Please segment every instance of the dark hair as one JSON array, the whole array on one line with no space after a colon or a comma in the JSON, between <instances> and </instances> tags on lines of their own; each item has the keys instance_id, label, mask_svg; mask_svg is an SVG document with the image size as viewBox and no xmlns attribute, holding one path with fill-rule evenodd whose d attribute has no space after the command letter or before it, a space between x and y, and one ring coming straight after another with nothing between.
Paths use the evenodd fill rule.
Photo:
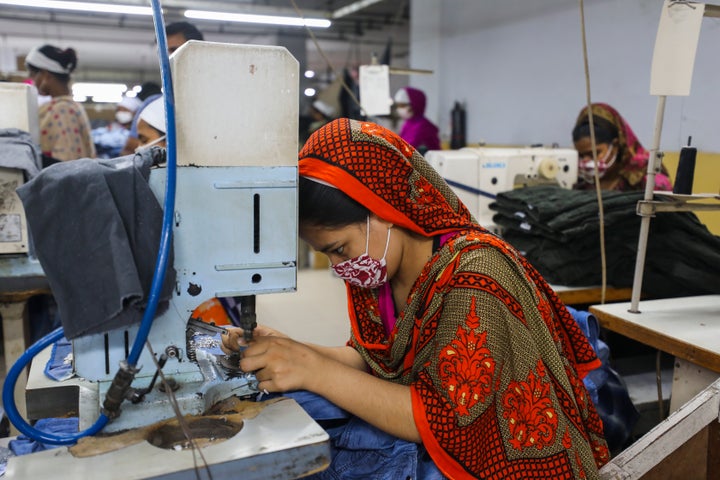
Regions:
<instances>
[{"instance_id":1,"label":"dark hair","mask_svg":"<svg viewBox=\"0 0 720 480\"><path fill-rule=\"evenodd\" d=\"M186 40L205 40L203 35L192 23L182 21L178 22L172 23L166 26L166 36L174 35L180 33L183 35Z\"/></svg>"},{"instance_id":2,"label":"dark hair","mask_svg":"<svg viewBox=\"0 0 720 480\"><path fill-rule=\"evenodd\" d=\"M143 101L152 95L161 94L162 90L160 86L156 82L148 81L141 84L140 92L137 95L138 98Z\"/></svg>"},{"instance_id":3,"label":"dark hair","mask_svg":"<svg viewBox=\"0 0 720 480\"><path fill-rule=\"evenodd\" d=\"M331 186L325 185L301 176L299 180L299 219L301 223L308 223L314 225L330 227L340 227L365 221L370 211L338 189Z\"/></svg>"},{"instance_id":4,"label":"dark hair","mask_svg":"<svg viewBox=\"0 0 720 480\"><path fill-rule=\"evenodd\" d=\"M595 141L598 143L610 143L619 136L617 128L608 121L603 118L594 116L593 123L595 135ZM572 136L573 142L576 142L583 138L589 137L591 136L589 123L587 120L580 124L576 125L572 132Z\"/></svg>"},{"instance_id":5,"label":"dark hair","mask_svg":"<svg viewBox=\"0 0 720 480\"><path fill-rule=\"evenodd\" d=\"M64 68L72 72L77 67L77 56L75 50L70 48L63 50L57 47L47 44L39 48L40 52L47 57L59 63ZM47 71L49 73L66 83L70 81L70 75L68 74ZM35 73L40 70L35 66L29 64L28 67L31 73Z\"/></svg>"}]
</instances>

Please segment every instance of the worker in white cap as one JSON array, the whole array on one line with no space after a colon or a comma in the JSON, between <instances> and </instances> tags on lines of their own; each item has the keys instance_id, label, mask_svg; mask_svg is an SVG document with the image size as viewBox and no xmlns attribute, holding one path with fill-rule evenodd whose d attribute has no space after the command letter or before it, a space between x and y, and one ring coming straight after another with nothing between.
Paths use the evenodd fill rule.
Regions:
<instances>
[{"instance_id":1,"label":"worker in white cap","mask_svg":"<svg viewBox=\"0 0 720 480\"><path fill-rule=\"evenodd\" d=\"M147 105L140 113L137 128L139 141L141 145L135 150L146 148L155 145L162 147L166 147L166 120L165 113L164 96L160 96Z\"/></svg>"},{"instance_id":2,"label":"worker in white cap","mask_svg":"<svg viewBox=\"0 0 720 480\"><path fill-rule=\"evenodd\" d=\"M137 97L131 97L125 96L116 104L114 116L114 121L106 125L92 129L92 137L99 158L114 158L120 156L120 152L126 142L130 132L130 127L135 114L142 102Z\"/></svg>"}]
</instances>

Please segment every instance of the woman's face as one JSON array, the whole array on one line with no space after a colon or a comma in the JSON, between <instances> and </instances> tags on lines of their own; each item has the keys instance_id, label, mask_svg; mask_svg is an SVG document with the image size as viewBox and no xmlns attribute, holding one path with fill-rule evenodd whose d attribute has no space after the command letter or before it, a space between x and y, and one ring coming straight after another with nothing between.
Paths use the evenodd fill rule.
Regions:
<instances>
[{"instance_id":1,"label":"woman's face","mask_svg":"<svg viewBox=\"0 0 720 480\"><path fill-rule=\"evenodd\" d=\"M578 153L578 159L580 162L593 159L593 155L591 141L590 136L581 138L573 144ZM612 143L596 143L597 155L597 159L605 158L606 154L615 141Z\"/></svg>"},{"instance_id":2,"label":"woman's face","mask_svg":"<svg viewBox=\"0 0 720 480\"><path fill-rule=\"evenodd\" d=\"M49 73L43 70L31 70L29 76L38 91L38 95L45 96L51 95L48 90L47 80Z\"/></svg>"},{"instance_id":3,"label":"woman's face","mask_svg":"<svg viewBox=\"0 0 720 480\"><path fill-rule=\"evenodd\" d=\"M161 132L149 125L148 123L141 119L138 122L137 128L138 138L140 142L140 147L148 144L158 139L164 135ZM160 147L165 147L165 142L164 140L155 144Z\"/></svg>"},{"instance_id":4,"label":"woman's face","mask_svg":"<svg viewBox=\"0 0 720 480\"><path fill-rule=\"evenodd\" d=\"M300 237L304 240L315 250L325 254L333 265L359 256L366 252L366 245L370 256L375 259L381 259L385 251L388 235L388 230L393 226L388 222L384 221L371 214L369 238L366 244L366 239L367 222L358 222L342 227L332 227L302 224L299 229ZM393 229L391 234L386 257L389 277L392 277L397 268L399 246L394 240L398 241L398 237L401 232L397 229Z\"/></svg>"}]
</instances>

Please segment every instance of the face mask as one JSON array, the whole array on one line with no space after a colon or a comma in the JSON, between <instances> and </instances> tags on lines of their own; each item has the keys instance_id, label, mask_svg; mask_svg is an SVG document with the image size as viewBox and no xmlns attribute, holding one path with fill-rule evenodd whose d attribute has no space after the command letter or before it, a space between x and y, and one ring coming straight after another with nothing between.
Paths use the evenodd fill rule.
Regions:
<instances>
[{"instance_id":1,"label":"face mask","mask_svg":"<svg viewBox=\"0 0 720 480\"><path fill-rule=\"evenodd\" d=\"M400 118L404 120L410 119L412 115L411 112L411 107L407 106L403 107L398 107L396 108L396 112L399 117Z\"/></svg>"},{"instance_id":2,"label":"face mask","mask_svg":"<svg viewBox=\"0 0 720 480\"><path fill-rule=\"evenodd\" d=\"M592 158L579 161L579 176L585 181L589 183L594 182L595 163ZM614 153L610 159L610 154L614 152L615 148L611 145L602 159L598 159L598 174L599 178L602 178L610 167L614 164L617 156L617 152Z\"/></svg>"},{"instance_id":3,"label":"face mask","mask_svg":"<svg viewBox=\"0 0 720 480\"><path fill-rule=\"evenodd\" d=\"M331 267L337 276L344 280L352 285L365 288L378 288L387 282L387 267L385 258L387 253L389 244L391 229L388 229L385 251L381 259L377 260L369 256L368 252L369 240L369 216L367 220L366 241L366 252L358 257L344 261Z\"/></svg>"},{"instance_id":4,"label":"face mask","mask_svg":"<svg viewBox=\"0 0 720 480\"><path fill-rule=\"evenodd\" d=\"M132 122L134 116L132 112L126 111L119 111L115 113L115 118L117 122L123 125L127 124L131 122Z\"/></svg>"},{"instance_id":5,"label":"face mask","mask_svg":"<svg viewBox=\"0 0 720 480\"><path fill-rule=\"evenodd\" d=\"M135 154L139 154L153 146L165 140L166 136L167 135L164 135L144 145L142 145L136 148L134 152Z\"/></svg>"}]
</instances>

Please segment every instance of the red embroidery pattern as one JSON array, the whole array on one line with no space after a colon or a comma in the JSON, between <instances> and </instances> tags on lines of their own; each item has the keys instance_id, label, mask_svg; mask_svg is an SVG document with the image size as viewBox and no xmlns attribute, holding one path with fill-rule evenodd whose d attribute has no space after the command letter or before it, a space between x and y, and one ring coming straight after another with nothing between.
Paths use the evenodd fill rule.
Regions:
<instances>
[{"instance_id":1,"label":"red embroidery pattern","mask_svg":"<svg viewBox=\"0 0 720 480\"><path fill-rule=\"evenodd\" d=\"M416 198L416 203L424 205L431 205L444 200L439 191L432 186L425 178L420 178L414 182Z\"/></svg>"},{"instance_id":2,"label":"red embroidery pattern","mask_svg":"<svg viewBox=\"0 0 720 480\"><path fill-rule=\"evenodd\" d=\"M564 448L569 449L570 449L572 445L572 441L569 430L567 427L563 436L562 443Z\"/></svg>"},{"instance_id":3,"label":"red embroidery pattern","mask_svg":"<svg viewBox=\"0 0 720 480\"><path fill-rule=\"evenodd\" d=\"M480 320L475 312L477 300L473 297L466 319L467 329L459 325L455 337L449 345L444 348L439 358L439 374L442 386L447 392L459 415L469 415L469 410L477 404L485 402L487 396L491 395L491 385L495 369L495 361L486 345L487 337L487 332L475 333L480 326Z\"/></svg>"},{"instance_id":4,"label":"red embroidery pattern","mask_svg":"<svg viewBox=\"0 0 720 480\"><path fill-rule=\"evenodd\" d=\"M570 480L574 478L571 459L566 449L535 458L525 457L512 460L508 458L497 418L496 404L491 402L486 411L468 426L461 428L453 424L454 420L448 413L450 407L433 386L432 381L423 371L414 385L425 401L426 416L435 436L445 449L472 477L485 479L508 480L548 479L559 480Z\"/></svg>"},{"instance_id":5,"label":"red embroidery pattern","mask_svg":"<svg viewBox=\"0 0 720 480\"><path fill-rule=\"evenodd\" d=\"M471 288L483 291L494 296L504 303L510 312L524 324L526 323L522 307L516 299L511 295L491 277L477 273L458 273L451 278L448 287L451 288L459 287L464 288Z\"/></svg>"},{"instance_id":6,"label":"red embroidery pattern","mask_svg":"<svg viewBox=\"0 0 720 480\"><path fill-rule=\"evenodd\" d=\"M542 361L538 361L536 369L537 373L530 371L526 381L518 382L512 381L503 395L502 404L504 408L503 417L508 420L508 428L512 437L508 442L517 450L534 447L540 450L555 441L556 432L558 424L558 416L553 406L549 395L551 383L543 380L546 374Z\"/></svg>"}]
</instances>

